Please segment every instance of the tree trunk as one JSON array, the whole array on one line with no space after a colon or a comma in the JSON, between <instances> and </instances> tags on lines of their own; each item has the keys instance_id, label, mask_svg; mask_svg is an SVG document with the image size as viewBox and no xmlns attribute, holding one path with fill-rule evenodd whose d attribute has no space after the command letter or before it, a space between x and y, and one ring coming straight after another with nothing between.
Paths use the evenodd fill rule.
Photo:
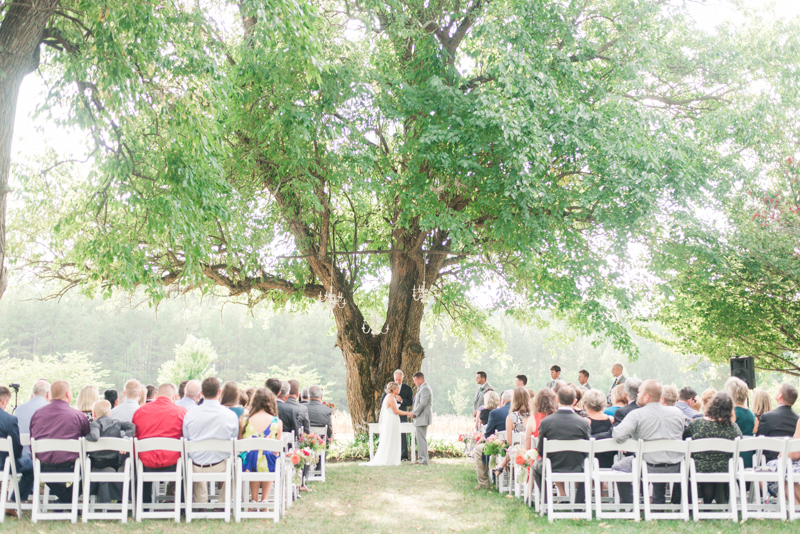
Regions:
<instances>
[{"instance_id":1,"label":"tree trunk","mask_svg":"<svg viewBox=\"0 0 800 534\"><path fill-rule=\"evenodd\" d=\"M11 147L19 88L24 77L39 66L39 47L46 24L59 4L59 0L14 0L6 9L6 13L0 26L0 91L0 299L8 285L8 272L6 266L6 216L7 196L10 190L8 186L11 158Z\"/></svg>"},{"instance_id":2,"label":"tree trunk","mask_svg":"<svg viewBox=\"0 0 800 534\"><path fill-rule=\"evenodd\" d=\"M346 395L355 434L366 433L368 423L377 421L381 398L386 384L393 379L394 370L401 369L404 374L404 382L413 387L412 376L421 369L425 353L420 341L421 323L426 303L414 300L412 289L422 281L422 266L425 261L419 251L410 247L404 248L407 252L398 251L391 254L391 279L385 325L367 325L378 334L366 333L362 329L364 317L347 289L345 279L339 271L335 271L336 291L341 292L345 300L345 307L332 310L337 326L337 345L342 351L347 371ZM424 269L426 286L431 288L447 255L437 254L431 256ZM445 237L437 234L438 241L444 241ZM413 241L421 240L417 235Z\"/></svg>"}]
</instances>

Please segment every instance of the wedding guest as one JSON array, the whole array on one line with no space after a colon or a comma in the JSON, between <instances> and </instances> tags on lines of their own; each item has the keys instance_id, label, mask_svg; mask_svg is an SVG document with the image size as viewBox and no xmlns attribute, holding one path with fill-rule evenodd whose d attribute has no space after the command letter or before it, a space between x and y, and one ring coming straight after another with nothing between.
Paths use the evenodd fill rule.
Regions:
<instances>
[{"instance_id":1,"label":"wedding guest","mask_svg":"<svg viewBox=\"0 0 800 534\"><path fill-rule=\"evenodd\" d=\"M296 411L301 415L299 420L305 433L310 433L310 425L307 406L300 404L298 398L299 398L300 388L299 381L293 379L289 379L290 389L286 402L294 407ZM412 405L413 403L413 397L412 399Z\"/></svg>"},{"instance_id":2,"label":"wedding guest","mask_svg":"<svg viewBox=\"0 0 800 534\"><path fill-rule=\"evenodd\" d=\"M68 381L58 380L51 384L51 403L41 408L34 413L30 423L30 434L32 439L56 439L77 440L87 435L89 431L89 421L85 414L69 405L74 398ZM38 453L37 458L41 463L41 472L72 472L79 454L61 451ZM72 503L72 489L68 489L65 483L47 483L50 493L56 496L58 504Z\"/></svg>"},{"instance_id":3,"label":"wedding guest","mask_svg":"<svg viewBox=\"0 0 800 534\"><path fill-rule=\"evenodd\" d=\"M515 387L520 387L525 388L527 385L528 380L526 375L517 375L515 379Z\"/></svg>"},{"instance_id":4,"label":"wedding guest","mask_svg":"<svg viewBox=\"0 0 800 534\"><path fill-rule=\"evenodd\" d=\"M575 399L573 409L578 415L582 417L586 417L586 412L583 407L582 400L585 391L579 386L573 383L566 384L573 389L575 393Z\"/></svg>"},{"instance_id":5,"label":"wedding guest","mask_svg":"<svg viewBox=\"0 0 800 534\"><path fill-rule=\"evenodd\" d=\"M112 409L118 405L119 401L119 396L117 391L112 389L108 389L104 391L103 398L108 401Z\"/></svg>"},{"instance_id":6,"label":"wedding guest","mask_svg":"<svg viewBox=\"0 0 800 534\"><path fill-rule=\"evenodd\" d=\"M245 409L246 414L249 410L250 404L251 404L254 393L257 388L251 386L246 388L245 392L247 396L247 402L245 406L246 410Z\"/></svg>"},{"instance_id":7,"label":"wedding guest","mask_svg":"<svg viewBox=\"0 0 800 534\"><path fill-rule=\"evenodd\" d=\"M800 475L800 452L793 452L788 454L788 462L787 469L791 469L794 475ZM787 495L794 495L794 505L796 506L800 504L800 484L796 483L794 484L794 488L788 488L788 482L786 488ZM777 483L773 482L768 483L770 495L777 496L778 492ZM778 459L767 462L767 467L773 471L777 471ZM798 420L793 437L795 439L800 439L800 420Z\"/></svg>"},{"instance_id":8,"label":"wedding guest","mask_svg":"<svg viewBox=\"0 0 800 534\"><path fill-rule=\"evenodd\" d=\"M587 414L587 418L590 424L590 433L592 437L598 436L602 434L604 438L609 438L608 434L612 429L614 418L608 415L603 411L606 406L606 398L598 389L591 389L583 397L583 404ZM612 452L596 454L601 468L611 468L616 453Z\"/></svg>"},{"instance_id":9,"label":"wedding guest","mask_svg":"<svg viewBox=\"0 0 800 534\"><path fill-rule=\"evenodd\" d=\"M777 407L773 410L762 414L755 431L756 435L770 437L790 437L794 435L796 424L797 426L798 416L792 409L797 399L798 395L797 389L793 386L787 383L783 383L776 394L775 399L777 403ZM763 456L769 461L777 458L778 453L764 450Z\"/></svg>"},{"instance_id":10,"label":"wedding guest","mask_svg":"<svg viewBox=\"0 0 800 534\"><path fill-rule=\"evenodd\" d=\"M683 434L685 417L678 408L660 405L662 390L660 383L652 379L638 383L636 401L638 408L629 412L621 423L615 425L612 431L612 437L621 443L629 439L649 441L662 439L681 440ZM643 460L647 463L649 472L656 473L668 473L679 472L683 454L663 451L644 454ZM665 504L666 483L653 483L652 504ZM631 503L633 495L631 483L618 483L618 489L623 503ZM627 456L615 463L612 468L617 471L632 472L632 457ZM681 493L678 484L673 485L672 504L680 503ZM639 379L631 378L625 382L627 396L632 392L631 383ZM625 408L618 410L617 415L622 412Z\"/></svg>"},{"instance_id":11,"label":"wedding guest","mask_svg":"<svg viewBox=\"0 0 800 534\"><path fill-rule=\"evenodd\" d=\"M140 407L145 405L147 402L147 386L142 386L139 397L138 401Z\"/></svg>"},{"instance_id":12,"label":"wedding guest","mask_svg":"<svg viewBox=\"0 0 800 534\"><path fill-rule=\"evenodd\" d=\"M188 410L173 403L178 399L177 388L172 384L166 383L160 385L157 391L157 397L153 402L147 403L134 412L132 421L136 428L136 438L141 440L149 438L160 437L176 439L181 439L183 435L183 422ZM155 450L140 453L139 456L145 472L174 471L181 456L179 452ZM149 503L152 499L152 483L144 481L143 492L143 501Z\"/></svg>"},{"instance_id":13,"label":"wedding guest","mask_svg":"<svg viewBox=\"0 0 800 534\"><path fill-rule=\"evenodd\" d=\"M198 402L202 394L202 383L198 380L195 379L187 381L184 385L184 389L183 394L179 400L175 402L176 405L184 407L188 411L198 407Z\"/></svg>"},{"instance_id":14,"label":"wedding guest","mask_svg":"<svg viewBox=\"0 0 800 534\"><path fill-rule=\"evenodd\" d=\"M733 423L734 404L729 394L723 391L716 394L704 404L704 413L703 417L693 419L683 432L683 440L690 438L694 440L713 438L733 440L743 435L738 426ZM698 473L715 473L728 472L728 463L733 454L716 451L705 451L691 454ZM698 492L704 504L711 504L713 500L718 504L727 504L730 498L728 483L698 483Z\"/></svg>"},{"instance_id":15,"label":"wedding guest","mask_svg":"<svg viewBox=\"0 0 800 534\"><path fill-rule=\"evenodd\" d=\"M568 384L565 380L561 379L555 379L557 380L550 382L553 384L551 388L553 392L557 394L558 390L562 387L567 386Z\"/></svg>"},{"instance_id":16,"label":"wedding guest","mask_svg":"<svg viewBox=\"0 0 800 534\"><path fill-rule=\"evenodd\" d=\"M529 419L530 411L530 400L526 390L522 387L518 387L513 390L512 395L511 407L505 422L506 442L509 445L513 443L513 433L524 433ZM506 455L503 461L497 466L497 470L503 470L510 459L510 455Z\"/></svg>"},{"instance_id":17,"label":"wedding guest","mask_svg":"<svg viewBox=\"0 0 800 534\"><path fill-rule=\"evenodd\" d=\"M485 398L481 407L478 418L476 418L476 429L484 435L491 411L501 406L501 402L500 395L494 391L490 391L485 394Z\"/></svg>"},{"instance_id":18,"label":"wedding guest","mask_svg":"<svg viewBox=\"0 0 800 534\"><path fill-rule=\"evenodd\" d=\"M528 395L529 395L529 399L531 400L535 397L536 391L532 389L527 389Z\"/></svg>"},{"instance_id":19,"label":"wedding guest","mask_svg":"<svg viewBox=\"0 0 800 534\"><path fill-rule=\"evenodd\" d=\"M40 379L34 383L31 399L24 403L18 406L14 413L18 421L20 435L30 434L30 422L33 414L41 408L48 405L50 401L50 385L46 380ZM23 446L23 455L30 459L31 455L30 446ZM19 490L24 493L23 488Z\"/></svg>"},{"instance_id":20,"label":"wedding guest","mask_svg":"<svg viewBox=\"0 0 800 534\"><path fill-rule=\"evenodd\" d=\"M698 396L695 390L690 387L685 387L680 390L678 401L675 406L684 414L686 425L693 419L701 416L700 412L695 409L699 407Z\"/></svg>"},{"instance_id":21,"label":"wedding guest","mask_svg":"<svg viewBox=\"0 0 800 534\"><path fill-rule=\"evenodd\" d=\"M623 374L623 367L621 363L616 363L612 366L611 373L614 378L610 387L607 394L607 402L612 405L615 404L612 393L617 386L625 383L626 378Z\"/></svg>"},{"instance_id":22,"label":"wedding guest","mask_svg":"<svg viewBox=\"0 0 800 534\"><path fill-rule=\"evenodd\" d=\"M614 415L614 426L619 425L627 415L640 408L640 406L637 402L639 391L642 381L637 378L633 377L627 379L623 385L627 404L616 411ZM659 388L659 401L660 399L660 386Z\"/></svg>"},{"instance_id":23,"label":"wedding guest","mask_svg":"<svg viewBox=\"0 0 800 534\"><path fill-rule=\"evenodd\" d=\"M155 401L158 395L157 391L158 391L156 387L153 385L147 385L146 388L146 401L144 402L149 403Z\"/></svg>"},{"instance_id":24,"label":"wedding guest","mask_svg":"<svg viewBox=\"0 0 800 534\"><path fill-rule=\"evenodd\" d=\"M203 380L201 386L204 399L203 404L186 413L183 419L182 428L183 437L188 441L219 440L228 441L239 437L239 420L234 411L221 404L220 397L223 393L219 379L211 377ZM189 454L194 473L216 473L225 472L225 460L229 457L228 453L213 451L194 452ZM208 503L207 482L193 482L193 502ZM220 502L224 502L224 481L219 490Z\"/></svg>"},{"instance_id":25,"label":"wedding guest","mask_svg":"<svg viewBox=\"0 0 800 534\"><path fill-rule=\"evenodd\" d=\"M585 419L579 416L573 411L572 406L575 400L575 390L570 387L562 387L557 393L559 409L553 414L543 419L540 424L537 445L537 450L540 456L544 453L544 440L588 440L590 436L590 428ZM583 472L584 453L568 451L548 454L554 472ZM534 462L532 471L537 485L541 488L543 467L541 457ZM583 483L576 484L575 503L581 503L585 502L585 489Z\"/></svg>"},{"instance_id":26,"label":"wedding guest","mask_svg":"<svg viewBox=\"0 0 800 534\"><path fill-rule=\"evenodd\" d=\"M772 410L771 399L769 394L767 391L760 389L755 389L753 393L753 398L752 409L755 419L754 431L757 430L760 418L763 414Z\"/></svg>"},{"instance_id":27,"label":"wedding guest","mask_svg":"<svg viewBox=\"0 0 800 534\"><path fill-rule=\"evenodd\" d=\"M731 377L726 381L724 389L730 396L734 402L735 422L744 437L754 436L755 418L753 412L748 409L745 405L747 401L749 388L745 382L740 379L735 377ZM752 467L753 450L740 453L746 468Z\"/></svg>"},{"instance_id":28,"label":"wedding guest","mask_svg":"<svg viewBox=\"0 0 800 534\"><path fill-rule=\"evenodd\" d=\"M135 426L131 423L116 421L109 416L111 409L111 403L105 399L96 401L93 407L93 420L89 426L89 432L85 439L90 442L96 442L102 437L108 437L119 438L124 436L130 438L135 435ZM97 451L89 453L92 471L118 471L123 464L125 456L114 450L107 451ZM122 483L92 483L91 493L96 496L96 502L107 503L120 500L122 493Z\"/></svg>"},{"instance_id":29,"label":"wedding guest","mask_svg":"<svg viewBox=\"0 0 800 534\"><path fill-rule=\"evenodd\" d=\"M554 388L556 381L560 379L561 370L560 366L554 365L550 368L550 372L551 380L545 386L549 388Z\"/></svg>"},{"instance_id":30,"label":"wedding guest","mask_svg":"<svg viewBox=\"0 0 800 534\"><path fill-rule=\"evenodd\" d=\"M93 420L92 412L94 403L100 400L98 388L92 385L87 385L81 389L76 400L76 408L82 412L90 422Z\"/></svg>"},{"instance_id":31,"label":"wedding guest","mask_svg":"<svg viewBox=\"0 0 800 534\"><path fill-rule=\"evenodd\" d=\"M301 389L300 394L299 402L302 404L305 404L309 402L309 387L305 387Z\"/></svg>"},{"instance_id":32,"label":"wedding guest","mask_svg":"<svg viewBox=\"0 0 800 534\"><path fill-rule=\"evenodd\" d=\"M11 392L8 388L0 386L0 439L6 441L10 437L17 473L21 475L19 483L19 491L25 500L30 495L33 485L33 465L30 457L23 456L23 448L21 444L19 427L17 418L5 411L11 399ZM0 465L5 466L5 462L9 454L3 451L0 455ZM17 518L17 513L15 509L6 509L5 513Z\"/></svg>"},{"instance_id":33,"label":"wedding guest","mask_svg":"<svg viewBox=\"0 0 800 534\"><path fill-rule=\"evenodd\" d=\"M317 385L308 388L309 399L306 405L308 412L310 425L314 427L327 427L326 436L326 441L330 442L333 438L332 409L322 403L322 388Z\"/></svg>"},{"instance_id":34,"label":"wedding guest","mask_svg":"<svg viewBox=\"0 0 800 534\"><path fill-rule=\"evenodd\" d=\"M244 411L244 407L241 405L238 386L236 382L232 381L227 381L222 388L222 393L220 402L222 406L228 408L235 413L237 419L243 415Z\"/></svg>"},{"instance_id":35,"label":"wedding guest","mask_svg":"<svg viewBox=\"0 0 800 534\"><path fill-rule=\"evenodd\" d=\"M603 412L611 416L615 415L616 411L623 407L627 405L627 401L624 388L624 384L618 384L611 392L610 397L612 401L612 405L607 407Z\"/></svg>"},{"instance_id":36,"label":"wedding guest","mask_svg":"<svg viewBox=\"0 0 800 534\"><path fill-rule=\"evenodd\" d=\"M276 400L280 395L282 384L281 380L274 378L268 378L265 382L265 388L269 389L275 396ZM288 428L283 430L288 431Z\"/></svg>"},{"instance_id":37,"label":"wedding guest","mask_svg":"<svg viewBox=\"0 0 800 534\"><path fill-rule=\"evenodd\" d=\"M535 438L538 438L541 421L546 417L554 413L558 408L558 403L556 395L550 388L544 388L537 392L533 400L531 401L533 417L529 417L526 427L526 432L524 441L524 445L527 450L535 446Z\"/></svg>"},{"instance_id":38,"label":"wedding guest","mask_svg":"<svg viewBox=\"0 0 800 534\"><path fill-rule=\"evenodd\" d=\"M665 406L670 406L674 407L676 404L678 399L679 393L676 387L672 385L662 385L662 393L661 404Z\"/></svg>"},{"instance_id":39,"label":"wedding guest","mask_svg":"<svg viewBox=\"0 0 800 534\"><path fill-rule=\"evenodd\" d=\"M501 403L500 407L491 411L488 418L485 436L488 437L498 432L505 432L506 428L506 421L510 410L513 394L513 390L505 390L501 396Z\"/></svg>"},{"instance_id":40,"label":"wedding guest","mask_svg":"<svg viewBox=\"0 0 800 534\"><path fill-rule=\"evenodd\" d=\"M186 385L188 382L188 380L182 380L178 386L178 395L181 400L185 395L185 389Z\"/></svg>"},{"instance_id":41,"label":"wedding guest","mask_svg":"<svg viewBox=\"0 0 800 534\"><path fill-rule=\"evenodd\" d=\"M592 388L588 381L590 376L588 371L582 368L578 373L578 382L581 387L586 390L591 390Z\"/></svg>"},{"instance_id":42,"label":"wedding guest","mask_svg":"<svg viewBox=\"0 0 800 534\"><path fill-rule=\"evenodd\" d=\"M123 389L125 400L115 408L112 409L109 415L112 419L123 422L131 423L135 412L141 406L139 401L142 389L142 387L138 380L132 379L126 382Z\"/></svg>"},{"instance_id":43,"label":"wedding guest","mask_svg":"<svg viewBox=\"0 0 800 534\"><path fill-rule=\"evenodd\" d=\"M478 410L484 399L485 394L489 391L494 391L494 389L488 384L486 371L478 371L476 375L476 383L479 385L473 403L473 418L477 416Z\"/></svg>"},{"instance_id":44,"label":"wedding guest","mask_svg":"<svg viewBox=\"0 0 800 534\"><path fill-rule=\"evenodd\" d=\"M705 412L705 407L716 394L718 392L712 388L707 388L701 395L701 403L700 412L703 413Z\"/></svg>"},{"instance_id":45,"label":"wedding guest","mask_svg":"<svg viewBox=\"0 0 800 534\"><path fill-rule=\"evenodd\" d=\"M278 416L278 411L275 394L268 388L256 388L251 401L249 414L243 417L240 422L239 439L266 438L280 440L283 428L282 423ZM276 456L272 451L248 451L242 463L243 472L275 472ZM267 501L272 485L271 481L260 482L251 480L250 485L251 502L258 502L259 488L261 491L262 501Z\"/></svg>"}]
</instances>

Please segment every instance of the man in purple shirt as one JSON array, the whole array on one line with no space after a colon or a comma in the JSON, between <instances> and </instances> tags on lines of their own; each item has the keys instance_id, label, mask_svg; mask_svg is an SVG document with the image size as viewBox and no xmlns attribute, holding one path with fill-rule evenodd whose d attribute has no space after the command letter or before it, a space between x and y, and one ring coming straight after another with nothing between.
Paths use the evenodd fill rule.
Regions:
<instances>
[{"instance_id":1,"label":"man in purple shirt","mask_svg":"<svg viewBox=\"0 0 800 534\"><path fill-rule=\"evenodd\" d=\"M73 397L68 381L58 380L51 385L51 403L41 408L34 413L30 425L31 439L57 439L76 440L87 435L89 431L89 423L87 417L80 411L69 406ZM41 463L41 471L46 472L71 472L79 455L75 453L55 451L38 454L37 458ZM72 499L71 492L64 483L47 483L51 493L57 497L59 503L71 503Z\"/></svg>"}]
</instances>

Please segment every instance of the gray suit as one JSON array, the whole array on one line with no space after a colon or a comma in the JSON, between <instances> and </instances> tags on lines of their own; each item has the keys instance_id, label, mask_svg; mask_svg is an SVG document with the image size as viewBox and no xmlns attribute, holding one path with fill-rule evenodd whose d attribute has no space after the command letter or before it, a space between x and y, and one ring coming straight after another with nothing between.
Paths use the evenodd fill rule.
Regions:
<instances>
[{"instance_id":1,"label":"gray suit","mask_svg":"<svg viewBox=\"0 0 800 534\"><path fill-rule=\"evenodd\" d=\"M432 423L432 391L426 382L419 386L415 396L412 411L414 415L413 421L416 431L416 437L418 452L418 463L428 466L427 427Z\"/></svg>"},{"instance_id":2,"label":"gray suit","mask_svg":"<svg viewBox=\"0 0 800 534\"><path fill-rule=\"evenodd\" d=\"M479 407L484 406L484 397L487 392L494 391L492 387L486 382L479 387L476 393L473 403L473 411L477 411Z\"/></svg>"}]
</instances>

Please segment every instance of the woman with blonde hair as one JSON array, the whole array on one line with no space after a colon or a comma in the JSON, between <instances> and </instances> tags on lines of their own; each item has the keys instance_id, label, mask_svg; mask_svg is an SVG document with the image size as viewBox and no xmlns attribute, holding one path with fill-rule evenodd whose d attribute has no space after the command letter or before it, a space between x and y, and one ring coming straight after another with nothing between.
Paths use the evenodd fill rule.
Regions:
<instances>
[{"instance_id":1,"label":"woman with blonde hair","mask_svg":"<svg viewBox=\"0 0 800 534\"><path fill-rule=\"evenodd\" d=\"M612 391L610 396L613 403L612 405L607 407L604 411L605 415L614 416L615 412L626 405L626 398L624 388L624 384L617 384Z\"/></svg>"},{"instance_id":2,"label":"woman with blonde hair","mask_svg":"<svg viewBox=\"0 0 800 534\"><path fill-rule=\"evenodd\" d=\"M772 410L771 397L767 391L760 389L755 389L753 393L753 403L752 408L755 418L755 422L753 431L754 435L757 432L761 415Z\"/></svg>"},{"instance_id":3,"label":"woman with blonde hair","mask_svg":"<svg viewBox=\"0 0 800 534\"><path fill-rule=\"evenodd\" d=\"M500 407L501 401L499 394L494 391L489 391L484 394L484 402L483 407L480 411L475 423L475 429L483 434L485 431L488 421L489 415L491 411Z\"/></svg>"},{"instance_id":4,"label":"woman with blonde hair","mask_svg":"<svg viewBox=\"0 0 800 534\"><path fill-rule=\"evenodd\" d=\"M379 416L379 430L380 438L378 449L370 462L358 464L364 466L399 466L401 462L401 443L400 420L399 415L413 415L413 412L402 411L398 408L396 397L399 393L400 386L396 382L392 381L385 386L385 395Z\"/></svg>"},{"instance_id":5,"label":"woman with blonde hair","mask_svg":"<svg viewBox=\"0 0 800 534\"><path fill-rule=\"evenodd\" d=\"M76 408L85 414L90 423L93 421L93 416L92 412L94 404L96 401L100 400L99 392L98 388L92 385L87 385L82 388L77 397L76 402Z\"/></svg>"},{"instance_id":6,"label":"woman with blonde hair","mask_svg":"<svg viewBox=\"0 0 800 534\"><path fill-rule=\"evenodd\" d=\"M735 423L739 428L743 436L753 436L756 421L754 413L745 406L748 396L749 389L746 383L740 379L735 377L730 377L726 382L724 388L733 401L734 405L735 419ZM748 451L740 454L744 462L745 468L752 467L753 451Z\"/></svg>"},{"instance_id":7,"label":"woman with blonde hair","mask_svg":"<svg viewBox=\"0 0 800 534\"><path fill-rule=\"evenodd\" d=\"M513 443L513 433L525 433L530 414L530 398L526 389L522 387L516 387L513 392L510 410L505 422L506 428L506 443L510 445ZM510 460L510 455L506 455L504 459L496 469L503 470Z\"/></svg>"},{"instance_id":8,"label":"woman with blonde hair","mask_svg":"<svg viewBox=\"0 0 800 534\"><path fill-rule=\"evenodd\" d=\"M705 414L706 405L707 406L717 393L715 389L711 388L707 388L701 395L701 407L699 411Z\"/></svg>"}]
</instances>

